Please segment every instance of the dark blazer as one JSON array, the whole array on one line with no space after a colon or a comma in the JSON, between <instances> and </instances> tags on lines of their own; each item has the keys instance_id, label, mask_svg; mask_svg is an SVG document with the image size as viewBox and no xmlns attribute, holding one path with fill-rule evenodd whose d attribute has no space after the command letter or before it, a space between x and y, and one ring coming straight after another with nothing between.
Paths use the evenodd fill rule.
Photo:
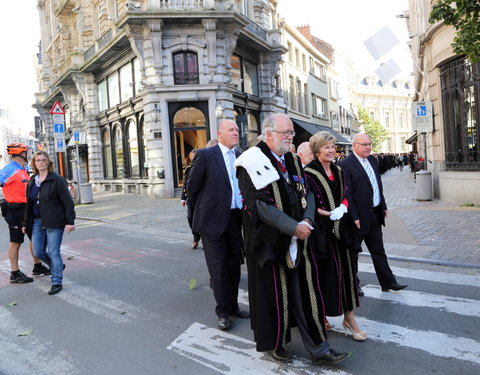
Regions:
<instances>
[{"instance_id":1,"label":"dark blazer","mask_svg":"<svg viewBox=\"0 0 480 375\"><path fill-rule=\"evenodd\" d=\"M54 172L49 172L45 179L40 186L39 198L40 214L43 226L47 228L60 228L66 225L74 225L75 217L74 203L68 189L65 179L61 176ZM33 221L32 213L33 207L33 202L29 198L31 190L35 180L35 174L30 179L27 186L27 203L25 213L24 226L30 228Z\"/></svg>"},{"instance_id":2,"label":"dark blazer","mask_svg":"<svg viewBox=\"0 0 480 375\"><path fill-rule=\"evenodd\" d=\"M372 221L370 213L373 205L373 189L367 174L365 170L353 152L344 159L338 165L344 170L347 188L347 197L349 204L348 210L353 220L360 220L360 227L359 234L364 234L369 233ZM385 225L384 213L387 209L383 192L383 186L380 177L378 163L375 157L369 155L368 159L375 173L379 188L380 196L381 200L379 210L379 219L381 224Z\"/></svg>"},{"instance_id":3,"label":"dark blazer","mask_svg":"<svg viewBox=\"0 0 480 375\"><path fill-rule=\"evenodd\" d=\"M217 144L216 146L198 150L195 156L187 181L187 194L194 207L194 213L192 225L192 230L207 235L220 235L225 231L229 221L232 195L232 190L228 174L222 153L220 148ZM237 156L239 155L238 151L235 151Z\"/></svg>"}]
</instances>

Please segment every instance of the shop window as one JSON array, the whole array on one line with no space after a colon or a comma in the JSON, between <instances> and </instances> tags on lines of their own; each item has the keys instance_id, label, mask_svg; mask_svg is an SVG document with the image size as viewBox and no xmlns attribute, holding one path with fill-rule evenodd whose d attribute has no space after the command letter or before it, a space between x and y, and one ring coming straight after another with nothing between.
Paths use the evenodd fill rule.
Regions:
<instances>
[{"instance_id":1,"label":"shop window","mask_svg":"<svg viewBox=\"0 0 480 375\"><path fill-rule=\"evenodd\" d=\"M138 58L137 58L133 60L134 80L134 95L138 95L139 91L143 88L140 64Z\"/></svg>"},{"instance_id":2,"label":"shop window","mask_svg":"<svg viewBox=\"0 0 480 375\"><path fill-rule=\"evenodd\" d=\"M107 88L107 84L106 80L103 80L97 85L98 99L99 110L100 112L105 110L108 109L108 99Z\"/></svg>"},{"instance_id":3,"label":"shop window","mask_svg":"<svg viewBox=\"0 0 480 375\"><path fill-rule=\"evenodd\" d=\"M119 90L118 73L116 72L107 77L108 86L109 108L114 106L120 103L120 95Z\"/></svg>"},{"instance_id":4,"label":"shop window","mask_svg":"<svg viewBox=\"0 0 480 375\"><path fill-rule=\"evenodd\" d=\"M104 177L107 178L113 178L113 168L112 153L111 142L110 131L108 127L105 127L103 131L102 137L103 143L103 149L104 171Z\"/></svg>"},{"instance_id":5,"label":"shop window","mask_svg":"<svg viewBox=\"0 0 480 375\"><path fill-rule=\"evenodd\" d=\"M444 65L440 69L440 75L442 106L442 111L445 139L446 169L469 170L480 170L480 109L479 105L480 91L480 63L472 63L462 58Z\"/></svg>"},{"instance_id":6,"label":"shop window","mask_svg":"<svg viewBox=\"0 0 480 375\"><path fill-rule=\"evenodd\" d=\"M116 125L114 129L114 143L115 165L115 175L117 178L121 178L125 177L124 162L124 158L122 130L120 125Z\"/></svg>"},{"instance_id":7,"label":"shop window","mask_svg":"<svg viewBox=\"0 0 480 375\"><path fill-rule=\"evenodd\" d=\"M138 138L137 129L136 125L134 121L129 121L127 126L128 142L128 147L130 158L130 162L129 171L130 177L140 177L140 170L139 149L139 145Z\"/></svg>"},{"instance_id":8,"label":"shop window","mask_svg":"<svg viewBox=\"0 0 480 375\"><path fill-rule=\"evenodd\" d=\"M175 84L199 84L199 79L197 54L192 52L181 52L173 55L174 67L174 80Z\"/></svg>"},{"instance_id":9,"label":"shop window","mask_svg":"<svg viewBox=\"0 0 480 375\"><path fill-rule=\"evenodd\" d=\"M120 68L120 86L121 102L123 102L127 100L132 97L133 97L133 82L132 65L129 63Z\"/></svg>"}]
</instances>

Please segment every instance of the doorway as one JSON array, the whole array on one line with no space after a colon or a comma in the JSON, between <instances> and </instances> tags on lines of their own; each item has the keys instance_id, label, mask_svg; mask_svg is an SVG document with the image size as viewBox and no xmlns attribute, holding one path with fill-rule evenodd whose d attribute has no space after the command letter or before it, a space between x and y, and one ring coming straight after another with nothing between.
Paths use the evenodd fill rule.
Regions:
<instances>
[{"instance_id":1,"label":"doorway","mask_svg":"<svg viewBox=\"0 0 480 375\"><path fill-rule=\"evenodd\" d=\"M184 183L184 174L186 167L192 163L189 158L189 154L193 149L204 148L208 140L208 107L206 102L196 102L192 103L169 103L169 109L172 138L172 155L174 174L174 180L175 188L183 187Z\"/></svg>"}]
</instances>

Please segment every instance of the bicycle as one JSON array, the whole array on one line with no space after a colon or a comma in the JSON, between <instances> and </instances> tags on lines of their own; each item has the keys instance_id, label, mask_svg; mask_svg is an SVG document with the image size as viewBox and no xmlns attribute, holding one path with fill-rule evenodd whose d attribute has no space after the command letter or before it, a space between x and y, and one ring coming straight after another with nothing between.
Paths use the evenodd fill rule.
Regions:
<instances>
[{"instance_id":1,"label":"bicycle","mask_svg":"<svg viewBox=\"0 0 480 375\"><path fill-rule=\"evenodd\" d=\"M72 181L67 180L68 189L70 194L71 194L74 204L76 205L80 203L80 195L78 185L76 181L70 180Z\"/></svg>"}]
</instances>

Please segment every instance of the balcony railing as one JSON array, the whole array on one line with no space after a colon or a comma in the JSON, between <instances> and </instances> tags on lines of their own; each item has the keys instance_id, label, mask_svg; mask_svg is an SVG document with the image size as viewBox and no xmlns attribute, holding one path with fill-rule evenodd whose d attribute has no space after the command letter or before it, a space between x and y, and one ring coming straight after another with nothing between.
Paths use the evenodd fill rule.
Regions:
<instances>
[{"instance_id":1,"label":"balcony railing","mask_svg":"<svg viewBox=\"0 0 480 375\"><path fill-rule=\"evenodd\" d=\"M203 8L207 5L203 3L213 3L213 1L195 0L157 0L155 6L162 9L196 9Z\"/></svg>"},{"instance_id":2,"label":"balcony railing","mask_svg":"<svg viewBox=\"0 0 480 375\"><path fill-rule=\"evenodd\" d=\"M174 83L177 84L198 84L199 82L199 74L197 73L175 73L174 76Z\"/></svg>"}]
</instances>

